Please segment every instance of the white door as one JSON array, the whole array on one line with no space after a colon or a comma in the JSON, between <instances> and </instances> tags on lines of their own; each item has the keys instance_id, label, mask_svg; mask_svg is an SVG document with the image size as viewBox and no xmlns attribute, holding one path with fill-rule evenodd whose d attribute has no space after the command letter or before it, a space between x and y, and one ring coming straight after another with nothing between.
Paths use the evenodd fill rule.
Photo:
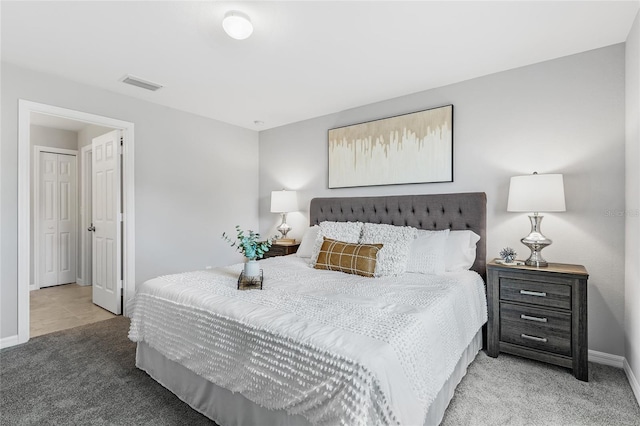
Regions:
<instances>
[{"instance_id":1,"label":"white door","mask_svg":"<svg viewBox=\"0 0 640 426\"><path fill-rule=\"evenodd\" d=\"M92 270L93 303L118 315L122 313L121 298L121 290L122 286L121 275L121 214L120 157L119 150L122 131L116 130L93 139L92 144L92 215L93 219Z\"/></svg>"},{"instance_id":2,"label":"white door","mask_svg":"<svg viewBox=\"0 0 640 426\"><path fill-rule=\"evenodd\" d=\"M40 165L38 198L39 212L39 241L38 246L39 254L38 259L39 287L46 287L61 284L72 283L76 281L76 204L76 157L72 155L59 154L40 152L39 165Z\"/></svg>"}]
</instances>

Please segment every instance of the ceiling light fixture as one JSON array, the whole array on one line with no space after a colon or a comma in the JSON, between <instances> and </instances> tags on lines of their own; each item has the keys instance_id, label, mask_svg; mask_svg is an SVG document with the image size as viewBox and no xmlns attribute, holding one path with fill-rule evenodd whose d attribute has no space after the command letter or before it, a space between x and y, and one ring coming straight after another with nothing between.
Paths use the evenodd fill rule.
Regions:
<instances>
[{"instance_id":1,"label":"ceiling light fixture","mask_svg":"<svg viewBox=\"0 0 640 426\"><path fill-rule=\"evenodd\" d=\"M124 83L128 84L148 90L155 91L161 89L163 85L156 83L128 74L123 77L120 81Z\"/></svg>"},{"instance_id":2,"label":"ceiling light fixture","mask_svg":"<svg viewBox=\"0 0 640 426\"><path fill-rule=\"evenodd\" d=\"M253 31L253 26L249 17L244 13L237 11L230 11L226 13L222 23L223 28L228 35L233 38L239 40L243 40L249 37Z\"/></svg>"}]
</instances>

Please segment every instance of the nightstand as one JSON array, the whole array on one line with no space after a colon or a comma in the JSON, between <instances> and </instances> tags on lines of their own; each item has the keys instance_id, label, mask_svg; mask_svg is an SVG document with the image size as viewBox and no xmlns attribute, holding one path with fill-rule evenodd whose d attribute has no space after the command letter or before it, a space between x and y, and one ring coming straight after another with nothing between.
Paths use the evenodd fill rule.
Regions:
<instances>
[{"instance_id":1,"label":"nightstand","mask_svg":"<svg viewBox=\"0 0 640 426\"><path fill-rule=\"evenodd\" d=\"M496 264L494 260L487 264L488 335L487 354L495 358L501 352L517 355L573 369L574 377L583 381L588 381L587 296L587 286L588 274L585 268L579 265L549 263L548 267L510 266Z\"/></svg>"},{"instance_id":2,"label":"nightstand","mask_svg":"<svg viewBox=\"0 0 640 426\"><path fill-rule=\"evenodd\" d=\"M289 255L296 253L301 243L296 243L294 244L272 244L272 245L267 253L265 253L264 258L266 258Z\"/></svg>"}]
</instances>

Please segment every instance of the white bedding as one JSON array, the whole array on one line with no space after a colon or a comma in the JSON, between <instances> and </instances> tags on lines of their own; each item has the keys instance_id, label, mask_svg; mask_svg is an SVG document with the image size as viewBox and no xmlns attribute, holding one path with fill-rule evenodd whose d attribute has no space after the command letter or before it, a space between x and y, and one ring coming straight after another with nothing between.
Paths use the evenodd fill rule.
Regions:
<instances>
[{"instance_id":1,"label":"white bedding","mask_svg":"<svg viewBox=\"0 0 640 426\"><path fill-rule=\"evenodd\" d=\"M167 358L220 386L239 393L260 406L303 416L315 424L422 424L429 406L455 367L461 355L487 317L483 282L476 273L467 271L440 276L414 274L374 279L309 268L304 259L288 256L261 261L265 279L264 290L238 291L235 286L242 265L161 277L145 282L139 289L134 300L130 339L144 342Z\"/></svg>"}]
</instances>

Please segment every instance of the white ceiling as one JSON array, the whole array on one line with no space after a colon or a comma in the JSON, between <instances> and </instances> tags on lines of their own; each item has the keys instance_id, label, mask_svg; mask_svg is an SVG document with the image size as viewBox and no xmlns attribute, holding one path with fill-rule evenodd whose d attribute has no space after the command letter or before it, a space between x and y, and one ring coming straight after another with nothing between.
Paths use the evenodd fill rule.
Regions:
<instances>
[{"instance_id":1,"label":"white ceiling","mask_svg":"<svg viewBox=\"0 0 640 426\"><path fill-rule=\"evenodd\" d=\"M1 2L2 60L148 101L256 130L266 129L542 61L625 41L639 6L639 1L528 1L490 2L479 1L345 2L306 1L296 2L168 2L164 1L118 2ZM231 40L221 29L221 18L228 9L248 13L254 24L254 34L245 41ZM164 88L154 93L118 82L127 73L162 84ZM265 122L255 126L254 120Z\"/></svg>"}]
</instances>

